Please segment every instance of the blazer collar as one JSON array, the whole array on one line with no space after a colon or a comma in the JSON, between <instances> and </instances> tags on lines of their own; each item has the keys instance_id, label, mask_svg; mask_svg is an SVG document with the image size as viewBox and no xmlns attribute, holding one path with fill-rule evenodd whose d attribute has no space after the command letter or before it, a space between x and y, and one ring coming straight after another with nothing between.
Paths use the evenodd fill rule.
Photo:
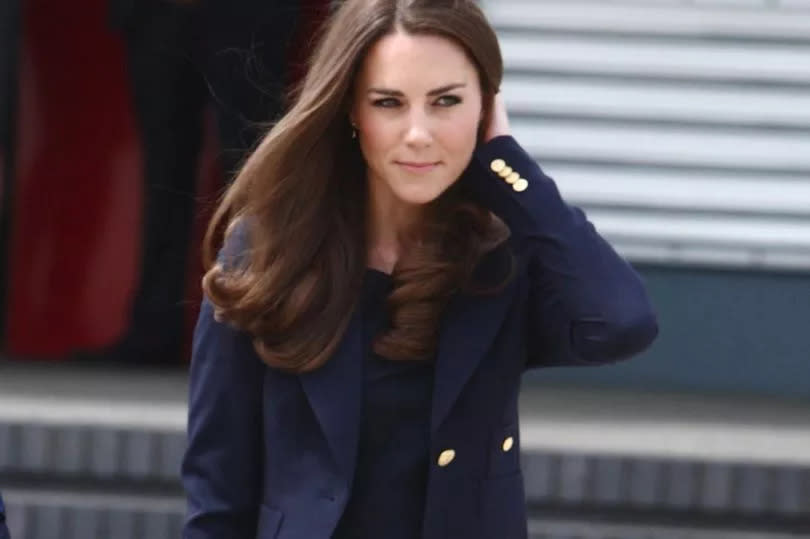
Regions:
<instances>
[{"instance_id":1,"label":"blazer collar","mask_svg":"<svg viewBox=\"0 0 810 539\"><path fill-rule=\"evenodd\" d=\"M444 421L463 388L490 347L502 324L515 290L514 280L502 290L496 293L482 295L463 293L456 295L449 304L445 313L437 351L431 413L431 434L436 431Z\"/></svg>"}]
</instances>

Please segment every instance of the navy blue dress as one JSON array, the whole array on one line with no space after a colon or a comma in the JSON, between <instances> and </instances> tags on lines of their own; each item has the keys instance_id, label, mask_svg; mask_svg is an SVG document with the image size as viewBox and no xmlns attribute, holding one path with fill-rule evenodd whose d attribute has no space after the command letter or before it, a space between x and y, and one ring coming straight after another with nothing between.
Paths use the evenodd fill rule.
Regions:
<instances>
[{"instance_id":1,"label":"navy blue dress","mask_svg":"<svg viewBox=\"0 0 810 539\"><path fill-rule=\"evenodd\" d=\"M332 539L414 539L420 537L424 510L429 452L429 424L433 378L433 361L392 361L374 354L371 348L373 337L388 325L389 321L384 304L392 285L391 276L369 268L365 275L361 304L364 327L365 350L363 396L363 407L356 470L347 506Z\"/></svg>"}]
</instances>

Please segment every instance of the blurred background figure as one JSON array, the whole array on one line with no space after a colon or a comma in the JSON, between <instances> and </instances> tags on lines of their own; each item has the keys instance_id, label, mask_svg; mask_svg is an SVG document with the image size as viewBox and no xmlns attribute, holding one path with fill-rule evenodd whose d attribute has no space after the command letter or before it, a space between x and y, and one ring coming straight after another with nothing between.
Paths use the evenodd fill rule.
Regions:
<instances>
[{"instance_id":1,"label":"blurred background figure","mask_svg":"<svg viewBox=\"0 0 810 539\"><path fill-rule=\"evenodd\" d=\"M11 179L13 167L13 125L16 117L20 30L21 21L19 0L7 0L0 3L0 307L6 304L9 263L8 258L8 244L10 239L11 203L14 185ZM4 333L5 323L5 312L0 308L0 342Z\"/></svg>"},{"instance_id":2,"label":"blurred background figure","mask_svg":"<svg viewBox=\"0 0 810 539\"><path fill-rule=\"evenodd\" d=\"M142 156L143 193L141 237L139 255L140 267L127 329L116 346L102 354L101 359L135 363L167 364L179 361L182 347L186 281L203 127L203 113L208 93L204 79L192 58L196 4L181 0L110 0L111 21L125 42L126 65Z\"/></svg>"},{"instance_id":3,"label":"blurred background figure","mask_svg":"<svg viewBox=\"0 0 810 539\"><path fill-rule=\"evenodd\" d=\"M185 297L203 130L203 114L210 90L212 95L220 148L219 157L226 181L234 173L246 152L254 146L268 125L281 111L287 83L287 59L298 21L299 1L272 2L253 0L110 0L111 20L124 39L131 92L143 156L143 223L141 235L140 268L127 329L116 345L100 354L100 360L163 365L179 362L184 346Z\"/></svg>"},{"instance_id":4,"label":"blurred background figure","mask_svg":"<svg viewBox=\"0 0 810 539\"><path fill-rule=\"evenodd\" d=\"M179 0L196 3L199 11L198 50L200 64L215 104L218 132L222 149L221 158L226 177L231 177L247 151L253 147L266 130L270 122L276 119L285 104L286 90L295 79L296 71L290 69L293 61L305 61L307 57L291 47L297 34L305 44L311 29L307 26L325 5L327 0Z\"/></svg>"}]
</instances>

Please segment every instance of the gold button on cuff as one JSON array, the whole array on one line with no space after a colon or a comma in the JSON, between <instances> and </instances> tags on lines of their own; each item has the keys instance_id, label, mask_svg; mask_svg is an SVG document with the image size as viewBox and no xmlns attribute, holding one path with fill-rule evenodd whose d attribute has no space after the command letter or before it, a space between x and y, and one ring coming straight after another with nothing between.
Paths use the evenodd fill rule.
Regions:
<instances>
[{"instance_id":1,"label":"gold button on cuff","mask_svg":"<svg viewBox=\"0 0 810 539\"><path fill-rule=\"evenodd\" d=\"M526 190L528 186L528 181L522 178L516 181L513 185L513 189L517 192L522 192Z\"/></svg>"},{"instance_id":2,"label":"gold button on cuff","mask_svg":"<svg viewBox=\"0 0 810 539\"><path fill-rule=\"evenodd\" d=\"M509 176L509 175L513 173L513 169L511 167L507 166L502 169L502 170L498 172L498 175L503 178L505 178Z\"/></svg>"},{"instance_id":3,"label":"gold button on cuff","mask_svg":"<svg viewBox=\"0 0 810 539\"><path fill-rule=\"evenodd\" d=\"M503 441L502 448L504 452L507 452L511 450L514 444L514 439L511 435Z\"/></svg>"},{"instance_id":4,"label":"gold button on cuff","mask_svg":"<svg viewBox=\"0 0 810 539\"><path fill-rule=\"evenodd\" d=\"M506 165L505 161L501 159L496 159L491 162L491 170L497 173L501 171Z\"/></svg>"},{"instance_id":5,"label":"gold button on cuff","mask_svg":"<svg viewBox=\"0 0 810 539\"><path fill-rule=\"evenodd\" d=\"M516 172L513 172L504 178L506 182L510 184L514 184L516 182L520 179L520 175Z\"/></svg>"},{"instance_id":6,"label":"gold button on cuff","mask_svg":"<svg viewBox=\"0 0 810 539\"><path fill-rule=\"evenodd\" d=\"M444 467L450 464L454 460L455 456L455 450L449 449L441 452L438 459L438 466Z\"/></svg>"}]
</instances>

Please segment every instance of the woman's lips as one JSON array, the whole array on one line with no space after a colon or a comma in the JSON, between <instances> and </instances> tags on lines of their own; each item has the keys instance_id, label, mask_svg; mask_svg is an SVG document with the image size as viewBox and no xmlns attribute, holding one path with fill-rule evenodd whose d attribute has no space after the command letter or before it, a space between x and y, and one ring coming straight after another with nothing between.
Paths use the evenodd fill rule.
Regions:
<instances>
[{"instance_id":1,"label":"woman's lips","mask_svg":"<svg viewBox=\"0 0 810 539\"><path fill-rule=\"evenodd\" d=\"M425 162L421 163L417 162L403 162L397 161L396 163L403 168L409 171L421 173L428 172L432 170L439 165L439 162Z\"/></svg>"}]
</instances>

